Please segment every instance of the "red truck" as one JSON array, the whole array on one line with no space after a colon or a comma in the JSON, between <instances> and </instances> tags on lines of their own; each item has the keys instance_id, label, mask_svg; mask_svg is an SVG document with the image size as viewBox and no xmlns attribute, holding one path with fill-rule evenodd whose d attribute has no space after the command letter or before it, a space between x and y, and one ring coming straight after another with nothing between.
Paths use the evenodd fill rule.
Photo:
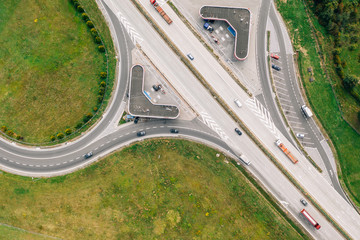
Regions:
<instances>
[{"instance_id":1,"label":"red truck","mask_svg":"<svg viewBox=\"0 0 360 240\"><path fill-rule=\"evenodd\" d=\"M311 215L304 209L302 210L301 211L302 215L306 217L309 222L318 230L322 227L311 217Z\"/></svg>"},{"instance_id":2,"label":"red truck","mask_svg":"<svg viewBox=\"0 0 360 240\"><path fill-rule=\"evenodd\" d=\"M166 22L170 25L172 22L172 20L170 18L159 5L156 1L157 0L150 0L150 2L153 6L160 14Z\"/></svg>"},{"instance_id":3,"label":"red truck","mask_svg":"<svg viewBox=\"0 0 360 240\"><path fill-rule=\"evenodd\" d=\"M281 140L278 139L275 143L287 156L295 165L298 161L293 155L285 146L281 141Z\"/></svg>"}]
</instances>

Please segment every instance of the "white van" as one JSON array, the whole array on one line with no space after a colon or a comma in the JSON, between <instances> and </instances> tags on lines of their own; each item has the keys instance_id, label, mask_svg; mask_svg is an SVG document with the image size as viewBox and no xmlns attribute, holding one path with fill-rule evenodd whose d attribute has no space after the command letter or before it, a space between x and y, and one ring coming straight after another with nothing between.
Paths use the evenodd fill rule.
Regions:
<instances>
[{"instance_id":1,"label":"white van","mask_svg":"<svg viewBox=\"0 0 360 240\"><path fill-rule=\"evenodd\" d=\"M237 99L234 100L234 101L236 105L240 108L242 107L242 106L241 102Z\"/></svg>"},{"instance_id":2,"label":"white van","mask_svg":"<svg viewBox=\"0 0 360 240\"><path fill-rule=\"evenodd\" d=\"M238 160L241 160L236 162L238 163L236 164L240 165L240 161L244 163L249 166L251 164L251 160L250 162L242 153L239 158L238 156Z\"/></svg>"},{"instance_id":3,"label":"white van","mask_svg":"<svg viewBox=\"0 0 360 240\"><path fill-rule=\"evenodd\" d=\"M313 115L310 109L305 105L303 105L302 107L301 105L301 110L302 110L306 118L309 118L313 116Z\"/></svg>"}]
</instances>

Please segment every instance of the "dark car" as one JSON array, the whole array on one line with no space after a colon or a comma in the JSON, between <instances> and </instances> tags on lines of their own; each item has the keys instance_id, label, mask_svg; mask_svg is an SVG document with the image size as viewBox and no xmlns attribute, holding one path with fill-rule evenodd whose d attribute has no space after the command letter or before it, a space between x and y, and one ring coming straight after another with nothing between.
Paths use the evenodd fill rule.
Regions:
<instances>
[{"instance_id":1,"label":"dark car","mask_svg":"<svg viewBox=\"0 0 360 240\"><path fill-rule=\"evenodd\" d=\"M83 156L85 157L83 158L87 159L93 156L93 152L91 152L93 151L89 152Z\"/></svg>"},{"instance_id":2,"label":"dark car","mask_svg":"<svg viewBox=\"0 0 360 240\"><path fill-rule=\"evenodd\" d=\"M239 135L242 135L242 132L239 130L241 129L235 128L235 132Z\"/></svg>"},{"instance_id":3,"label":"dark car","mask_svg":"<svg viewBox=\"0 0 360 240\"><path fill-rule=\"evenodd\" d=\"M155 85L152 86L155 91L156 91L160 90L159 86Z\"/></svg>"},{"instance_id":4,"label":"dark car","mask_svg":"<svg viewBox=\"0 0 360 240\"><path fill-rule=\"evenodd\" d=\"M137 135L138 137L143 136L147 135L146 134L146 132L145 131L141 131L137 133Z\"/></svg>"},{"instance_id":5,"label":"dark car","mask_svg":"<svg viewBox=\"0 0 360 240\"><path fill-rule=\"evenodd\" d=\"M179 133L179 130L177 129L170 129L170 132L173 133Z\"/></svg>"},{"instance_id":6,"label":"dark car","mask_svg":"<svg viewBox=\"0 0 360 240\"><path fill-rule=\"evenodd\" d=\"M272 68L278 71L282 70L281 69L280 67L274 64L272 64Z\"/></svg>"},{"instance_id":7,"label":"dark car","mask_svg":"<svg viewBox=\"0 0 360 240\"><path fill-rule=\"evenodd\" d=\"M139 117L136 117L134 121L134 124L137 124L139 120Z\"/></svg>"},{"instance_id":8,"label":"dark car","mask_svg":"<svg viewBox=\"0 0 360 240\"><path fill-rule=\"evenodd\" d=\"M302 199L300 199L300 201L304 206L308 206L306 205L308 204L306 200Z\"/></svg>"}]
</instances>

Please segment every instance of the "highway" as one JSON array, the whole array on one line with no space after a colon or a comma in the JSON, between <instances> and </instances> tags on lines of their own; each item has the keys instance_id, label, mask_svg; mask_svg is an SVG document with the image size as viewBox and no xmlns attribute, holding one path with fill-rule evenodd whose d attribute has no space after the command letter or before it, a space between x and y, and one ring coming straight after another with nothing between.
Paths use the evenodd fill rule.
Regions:
<instances>
[{"instance_id":1,"label":"highway","mask_svg":"<svg viewBox=\"0 0 360 240\"><path fill-rule=\"evenodd\" d=\"M162 40L147 21L135 8L130 1L104 0L105 12L111 22L111 29L117 40L116 44L120 52L119 61L120 72L117 86L113 100L100 123L84 136L73 143L50 149L23 148L0 139L0 160L1 168L21 175L36 176L60 175L85 166L99 158L118 148L143 139L136 136L136 132L143 129L147 131L145 138L167 136L175 136L169 133L169 129L175 127L181 131L179 136L203 142L218 148L225 152L243 153L252 161L252 165L248 168L278 200L308 231L315 239L342 239L342 237L311 204L307 208L313 217L318 220L322 227L318 232L310 224L299 215L302 206L298 199L305 198L258 148L249 137L244 134L240 137L234 131L236 124L219 105L209 93ZM251 130L273 154L279 161L344 229L355 239L360 237L360 219L357 213L347 203L287 140L280 131L272 132L252 112L245 104L240 110L232 101L237 97L244 103L250 99L198 41L169 7L164 5L165 10L173 20L173 24L169 26L151 6L147 0L140 0L142 4L182 52L186 54L191 52L195 58L192 63L218 93L248 126ZM199 118L190 122L178 120L170 121L150 121L143 124L126 124L115 130L105 137L102 133L108 128L124 102L131 60L130 55L133 44L119 21L119 14L134 26L134 30L143 40L136 43L151 59L159 68L185 100L199 113ZM297 165L293 165L279 149L274 145L276 137L280 137L300 161ZM89 151L94 151L94 157L86 160L82 156Z\"/></svg>"}]
</instances>

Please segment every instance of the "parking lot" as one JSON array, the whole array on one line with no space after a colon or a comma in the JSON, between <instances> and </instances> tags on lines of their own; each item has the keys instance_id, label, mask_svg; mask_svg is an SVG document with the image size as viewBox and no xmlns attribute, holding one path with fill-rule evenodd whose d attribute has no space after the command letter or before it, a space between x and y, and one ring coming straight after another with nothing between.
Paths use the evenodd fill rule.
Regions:
<instances>
[{"instance_id":1,"label":"parking lot","mask_svg":"<svg viewBox=\"0 0 360 240\"><path fill-rule=\"evenodd\" d=\"M274 65L279 67L281 69L279 71L271 67L272 74L275 87L277 95L286 118L291 128L294 132L301 144L305 147L315 147L314 141L311 137L312 134L307 130L309 128L305 125L307 120L301 110L298 101L293 94L293 87L290 81L284 78L282 63L283 59L279 58L278 60L271 58L270 65L275 64Z\"/></svg>"}]
</instances>

